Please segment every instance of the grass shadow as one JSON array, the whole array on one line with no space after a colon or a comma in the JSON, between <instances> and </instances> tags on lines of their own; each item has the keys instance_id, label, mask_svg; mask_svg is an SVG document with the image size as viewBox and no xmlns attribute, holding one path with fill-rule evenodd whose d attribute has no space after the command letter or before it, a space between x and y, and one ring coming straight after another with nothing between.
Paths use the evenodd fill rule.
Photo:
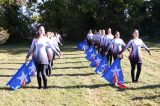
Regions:
<instances>
[{"instance_id":1,"label":"grass shadow","mask_svg":"<svg viewBox=\"0 0 160 106\"><path fill-rule=\"evenodd\" d=\"M129 88L129 90L134 90L147 89L151 89L160 88L160 84L156 84L158 85L149 85L140 87L134 88Z\"/></svg>"},{"instance_id":2,"label":"grass shadow","mask_svg":"<svg viewBox=\"0 0 160 106\"><path fill-rule=\"evenodd\" d=\"M131 99L133 100L140 100L147 99L148 100L153 99L160 98L160 95L153 95L155 96L151 96L139 97L135 97Z\"/></svg>"},{"instance_id":3,"label":"grass shadow","mask_svg":"<svg viewBox=\"0 0 160 106\"><path fill-rule=\"evenodd\" d=\"M50 76L55 76L53 77L57 76L55 77L60 76L88 76L95 75L95 73L91 73L83 74L79 73L81 74L54 74Z\"/></svg>"},{"instance_id":4,"label":"grass shadow","mask_svg":"<svg viewBox=\"0 0 160 106\"><path fill-rule=\"evenodd\" d=\"M80 89L84 88L93 89L104 87L109 86L109 84L97 84L93 85L81 85L67 86L55 86L57 85L52 86L48 86L48 89ZM24 88L28 89L26 88L32 89L36 89L39 87L33 86L27 86Z\"/></svg>"}]
</instances>

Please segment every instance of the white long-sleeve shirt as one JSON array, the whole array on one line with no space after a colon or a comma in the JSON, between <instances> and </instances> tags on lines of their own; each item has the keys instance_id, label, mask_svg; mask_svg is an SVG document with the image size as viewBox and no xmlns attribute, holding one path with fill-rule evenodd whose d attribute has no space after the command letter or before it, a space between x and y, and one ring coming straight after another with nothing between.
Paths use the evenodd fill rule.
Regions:
<instances>
[{"instance_id":1,"label":"white long-sleeve shirt","mask_svg":"<svg viewBox=\"0 0 160 106\"><path fill-rule=\"evenodd\" d=\"M142 61L141 47L142 48L149 49L147 47L141 39L132 39L132 41L131 39L125 48L121 53L127 49L130 48L132 49L129 56L129 59L134 61L138 61L140 64Z\"/></svg>"},{"instance_id":2,"label":"white long-sleeve shirt","mask_svg":"<svg viewBox=\"0 0 160 106\"><path fill-rule=\"evenodd\" d=\"M114 39L114 36L110 34L109 34L107 35L106 35L104 39L105 39L105 45L104 43L105 48L109 48L108 47L113 39Z\"/></svg>"},{"instance_id":3,"label":"white long-sleeve shirt","mask_svg":"<svg viewBox=\"0 0 160 106\"><path fill-rule=\"evenodd\" d=\"M27 58L29 58L30 54L34 52L33 57L34 61L40 64L48 64L48 57L47 53L46 48L49 47L57 54L59 55L59 53L56 49L54 45L50 44L52 43L46 38L44 37L40 39L38 39L34 38L31 45L30 49L28 53Z\"/></svg>"},{"instance_id":4,"label":"white long-sleeve shirt","mask_svg":"<svg viewBox=\"0 0 160 106\"><path fill-rule=\"evenodd\" d=\"M110 44L108 48L107 47L107 51L111 49L113 55L116 56L117 56L122 49L122 45L124 48L126 45L122 39L118 38L117 39L113 39Z\"/></svg>"}]
</instances>

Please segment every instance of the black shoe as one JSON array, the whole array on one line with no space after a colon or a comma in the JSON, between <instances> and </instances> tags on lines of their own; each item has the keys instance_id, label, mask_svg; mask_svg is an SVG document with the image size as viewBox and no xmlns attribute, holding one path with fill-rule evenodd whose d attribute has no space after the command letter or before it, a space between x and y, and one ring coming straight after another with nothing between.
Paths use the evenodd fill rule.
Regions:
<instances>
[{"instance_id":1,"label":"black shoe","mask_svg":"<svg viewBox=\"0 0 160 106\"><path fill-rule=\"evenodd\" d=\"M138 80L135 80L135 83L138 83Z\"/></svg>"},{"instance_id":2,"label":"black shoe","mask_svg":"<svg viewBox=\"0 0 160 106\"><path fill-rule=\"evenodd\" d=\"M41 89L43 87L39 86L38 89Z\"/></svg>"}]
</instances>

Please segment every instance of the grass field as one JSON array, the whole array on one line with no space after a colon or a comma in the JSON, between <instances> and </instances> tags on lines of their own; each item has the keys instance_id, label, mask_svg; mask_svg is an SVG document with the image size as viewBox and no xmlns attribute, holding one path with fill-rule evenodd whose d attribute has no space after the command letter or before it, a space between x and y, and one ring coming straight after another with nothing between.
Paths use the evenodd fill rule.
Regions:
<instances>
[{"instance_id":1,"label":"grass field","mask_svg":"<svg viewBox=\"0 0 160 106\"><path fill-rule=\"evenodd\" d=\"M32 82L24 88L14 91L7 87L6 84L12 76L14 74L24 61L26 55L30 45L10 45L0 46L0 106L12 105L17 106L144 106L142 105L151 106L160 106L160 45L155 44L151 43L146 43L151 49L152 56L149 56L147 52L143 50L143 60L144 60L143 64L142 73L140 77L140 83L131 83L130 72L130 66L129 61L127 58L128 54L127 50L124 54L124 58L122 61L122 66L125 77L126 85L130 88L126 90L122 90L110 85L110 84L98 75L94 73L95 68L90 68L89 65L90 63L85 59L82 51L77 50L75 45L71 44L66 44L62 49L64 55L63 59L55 59L54 69L52 72L52 76L48 78L48 83L49 89L45 90L38 90L37 87L38 87L36 77L32 78Z\"/></svg>"}]
</instances>

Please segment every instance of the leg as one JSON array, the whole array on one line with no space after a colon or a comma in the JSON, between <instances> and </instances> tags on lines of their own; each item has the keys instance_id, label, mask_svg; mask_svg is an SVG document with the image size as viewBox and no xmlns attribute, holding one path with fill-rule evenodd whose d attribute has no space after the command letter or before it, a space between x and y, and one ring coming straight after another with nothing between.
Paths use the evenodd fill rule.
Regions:
<instances>
[{"instance_id":1,"label":"leg","mask_svg":"<svg viewBox=\"0 0 160 106\"><path fill-rule=\"evenodd\" d=\"M41 72L43 80L44 85L44 89L47 89L47 80L46 71L47 65L41 64L42 66Z\"/></svg>"},{"instance_id":2,"label":"leg","mask_svg":"<svg viewBox=\"0 0 160 106\"><path fill-rule=\"evenodd\" d=\"M40 71L41 69L40 64L36 63L35 64L37 71L37 78L39 89L41 89L41 75Z\"/></svg>"},{"instance_id":3,"label":"leg","mask_svg":"<svg viewBox=\"0 0 160 106\"><path fill-rule=\"evenodd\" d=\"M110 56L110 66L112 63L112 54L110 54L109 58Z\"/></svg>"},{"instance_id":4,"label":"leg","mask_svg":"<svg viewBox=\"0 0 160 106\"><path fill-rule=\"evenodd\" d=\"M135 61L131 61L130 59L131 69L131 74L132 82L135 82L134 77L135 79L135 74L134 71L135 73L135 68L136 64Z\"/></svg>"},{"instance_id":5,"label":"leg","mask_svg":"<svg viewBox=\"0 0 160 106\"><path fill-rule=\"evenodd\" d=\"M139 77L141 73L142 63L137 63L137 71L136 78L136 82L138 82Z\"/></svg>"},{"instance_id":6,"label":"leg","mask_svg":"<svg viewBox=\"0 0 160 106\"><path fill-rule=\"evenodd\" d=\"M51 76L51 72L52 68L51 64L51 60L49 60L48 70L49 72L49 76Z\"/></svg>"}]
</instances>

